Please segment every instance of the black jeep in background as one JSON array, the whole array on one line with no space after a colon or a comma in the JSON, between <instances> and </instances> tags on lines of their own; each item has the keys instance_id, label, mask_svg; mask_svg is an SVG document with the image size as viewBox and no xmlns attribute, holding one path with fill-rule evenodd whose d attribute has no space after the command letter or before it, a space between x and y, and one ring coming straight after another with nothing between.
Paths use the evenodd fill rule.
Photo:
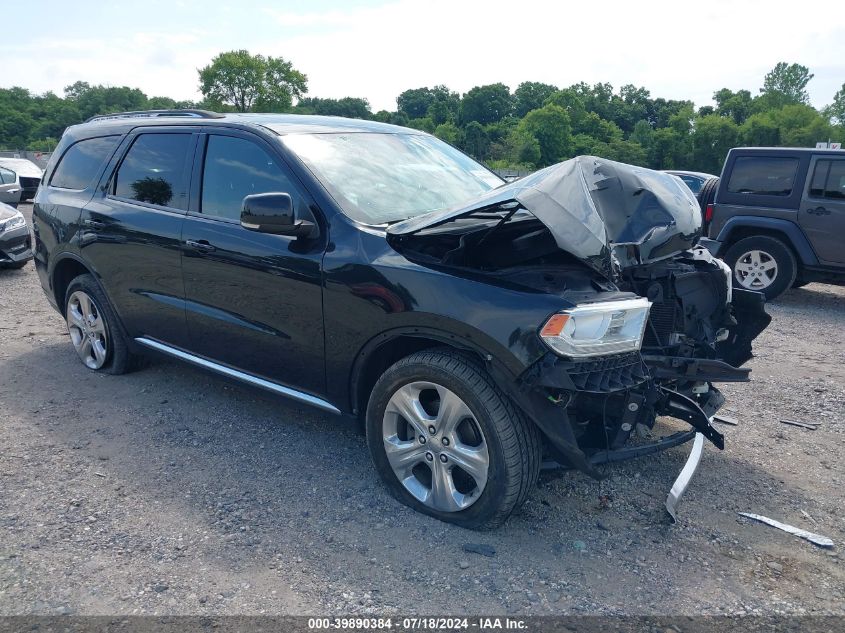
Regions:
<instances>
[{"instance_id":1,"label":"black jeep in background","mask_svg":"<svg viewBox=\"0 0 845 633\"><path fill-rule=\"evenodd\" d=\"M735 286L764 293L767 299L773 299L791 287L799 287L814 281L845 284L845 151L799 148L734 148L728 154L713 202L706 206L704 219L709 237L722 243L718 253L733 270Z\"/></svg>"}]
</instances>

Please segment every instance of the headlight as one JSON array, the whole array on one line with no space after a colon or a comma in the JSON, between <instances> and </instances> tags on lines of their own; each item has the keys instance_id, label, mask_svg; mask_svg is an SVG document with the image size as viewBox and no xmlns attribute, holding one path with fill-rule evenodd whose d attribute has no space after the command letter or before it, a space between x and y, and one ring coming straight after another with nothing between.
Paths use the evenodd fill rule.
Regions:
<instances>
[{"instance_id":1,"label":"headlight","mask_svg":"<svg viewBox=\"0 0 845 633\"><path fill-rule=\"evenodd\" d=\"M575 308L553 315L544 325L540 332L541 339L553 350L560 355L572 358L583 358L639 350L641 346L651 302L644 298L584 304L579 304Z\"/></svg>"},{"instance_id":2,"label":"headlight","mask_svg":"<svg viewBox=\"0 0 845 633\"><path fill-rule=\"evenodd\" d=\"M16 212L12 217L0 223L0 233L16 228L27 225L23 216L20 212Z\"/></svg>"}]
</instances>

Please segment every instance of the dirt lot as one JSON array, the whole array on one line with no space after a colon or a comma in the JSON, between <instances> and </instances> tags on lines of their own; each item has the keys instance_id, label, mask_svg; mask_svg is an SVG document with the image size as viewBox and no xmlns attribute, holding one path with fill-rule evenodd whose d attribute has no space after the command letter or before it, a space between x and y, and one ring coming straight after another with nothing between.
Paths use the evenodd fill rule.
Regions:
<instances>
[{"instance_id":1,"label":"dirt lot","mask_svg":"<svg viewBox=\"0 0 845 633\"><path fill-rule=\"evenodd\" d=\"M180 364L158 361L139 373L117 377L96 375L78 363L61 318L46 304L32 264L20 271L0 271L0 614L134 614L385 613L642 614L845 613L845 468L845 289L815 284L793 291L768 308L775 320L758 342L751 383L725 387L729 409L741 424L720 429L728 436L724 453L708 445L700 468L681 506L679 525L667 525L662 508L666 493L686 458L688 447L608 468L608 478L600 483L576 473L545 474L523 510L496 533L472 533L411 512L388 497L371 468L363 436L352 423L230 383ZM771 528L736 517L737 510L760 513L831 537L837 543L832 553ZM782 418L821 422L816 432L779 423ZM491 545L496 553L489 557L463 551L468 543Z\"/></svg>"}]
</instances>

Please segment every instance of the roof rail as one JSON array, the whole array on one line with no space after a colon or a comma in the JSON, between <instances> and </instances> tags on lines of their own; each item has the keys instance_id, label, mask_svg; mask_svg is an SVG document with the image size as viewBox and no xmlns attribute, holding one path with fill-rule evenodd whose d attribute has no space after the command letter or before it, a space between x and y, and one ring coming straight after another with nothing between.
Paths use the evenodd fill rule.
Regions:
<instances>
[{"instance_id":1,"label":"roof rail","mask_svg":"<svg viewBox=\"0 0 845 633\"><path fill-rule=\"evenodd\" d=\"M86 120L86 122L131 118L179 117L212 119L223 118L225 115L210 111L198 109L162 109L158 110L130 111L100 115L96 115Z\"/></svg>"}]
</instances>

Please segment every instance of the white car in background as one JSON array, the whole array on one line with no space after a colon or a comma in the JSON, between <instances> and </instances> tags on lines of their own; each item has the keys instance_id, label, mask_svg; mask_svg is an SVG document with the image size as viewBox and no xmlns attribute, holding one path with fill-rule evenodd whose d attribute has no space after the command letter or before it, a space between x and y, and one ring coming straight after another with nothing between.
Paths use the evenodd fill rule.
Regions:
<instances>
[{"instance_id":1,"label":"white car in background","mask_svg":"<svg viewBox=\"0 0 845 633\"><path fill-rule=\"evenodd\" d=\"M27 201L34 197L43 176L43 170L30 160L23 158L14 158L0 157L0 167L15 172L18 176L22 190L21 201Z\"/></svg>"},{"instance_id":2,"label":"white car in background","mask_svg":"<svg viewBox=\"0 0 845 633\"><path fill-rule=\"evenodd\" d=\"M13 170L0 166L0 202L16 208L18 203L21 199L22 195L22 186L18 174Z\"/></svg>"}]
</instances>

